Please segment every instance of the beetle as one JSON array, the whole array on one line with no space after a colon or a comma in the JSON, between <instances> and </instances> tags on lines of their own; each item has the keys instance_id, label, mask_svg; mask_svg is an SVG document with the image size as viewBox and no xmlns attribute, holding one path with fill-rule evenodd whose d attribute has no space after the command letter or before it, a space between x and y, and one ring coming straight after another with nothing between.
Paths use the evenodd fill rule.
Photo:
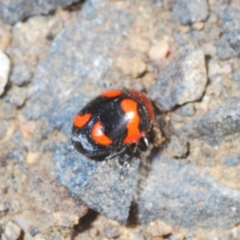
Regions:
<instances>
[{"instance_id":1,"label":"beetle","mask_svg":"<svg viewBox=\"0 0 240 240\"><path fill-rule=\"evenodd\" d=\"M131 89L114 89L102 93L83 107L73 119L72 134L71 141L76 150L88 157L97 160L110 159L125 152L128 149L133 146L133 155L136 151L138 142L142 139L147 146L148 143L146 135L150 130L154 121L155 114L152 103L144 93Z\"/></svg>"}]
</instances>

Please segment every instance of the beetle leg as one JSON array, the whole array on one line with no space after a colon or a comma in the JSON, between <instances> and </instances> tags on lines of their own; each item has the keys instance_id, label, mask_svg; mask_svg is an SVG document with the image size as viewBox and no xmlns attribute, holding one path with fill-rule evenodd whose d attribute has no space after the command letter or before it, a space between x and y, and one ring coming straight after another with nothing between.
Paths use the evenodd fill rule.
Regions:
<instances>
[{"instance_id":1,"label":"beetle leg","mask_svg":"<svg viewBox=\"0 0 240 240\"><path fill-rule=\"evenodd\" d=\"M146 136L143 136L142 138L144 143L147 149L149 146L149 142Z\"/></svg>"},{"instance_id":2,"label":"beetle leg","mask_svg":"<svg viewBox=\"0 0 240 240\"><path fill-rule=\"evenodd\" d=\"M106 157L107 160L115 158L117 156L121 155L126 151L127 147L122 148L120 151L117 152L114 152L114 153Z\"/></svg>"}]
</instances>

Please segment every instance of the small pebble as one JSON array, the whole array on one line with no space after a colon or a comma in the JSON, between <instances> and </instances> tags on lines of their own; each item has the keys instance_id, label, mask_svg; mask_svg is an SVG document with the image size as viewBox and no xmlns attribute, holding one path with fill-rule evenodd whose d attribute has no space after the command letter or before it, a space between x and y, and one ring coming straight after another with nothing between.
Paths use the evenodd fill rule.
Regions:
<instances>
[{"instance_id":1,"label":"small pebble","mask_svg":"<svg viewBox=\"0 0 240 240\"><path fill-rule=\"evenodd\" d=\"M119 70L123 72L123 74L128 75L129 75L134 78L136 78L140 76L147 71L147 66L145 62L139 58L119 58L117 61L116 66Z\"/></svg>"},{"instance_id":2,"label":"small pebble","mask_svg":"<svg viewBox=\"0 0 240 240\"><path fill-rule=\"evenodd\" d=\"M147 53L149 49L149 41L139 36L134 36L130 37L130 43L133 49L139 52L143 53Z\"/></svg>"},{"instance_id":3,"label":"small pebble","mask_svg":"<svg viewBox=\"0 0 240 240\"><path fill-rule=\"evenodd\" d=\"M204 22L197 22L192 25L193 29L198 30L202 30L204 27Z\"/></svg>"},{"instance_id":4,"label":"small pebble","mask_svg":"<svg viewBox=\"0 0 240 240\"><path fill-rule=\"evenodd\" d=\"M36 163L39 156L39 153L37 152L29 152L27 155L26 160L29 165L35 164Z\"/></svg>"},{"instance_id":5,"label":"small pebble","mask_svg":"<svg viewBox=\"0 0 240 240\"><path fill-rule=\"evenodd\" d=\"M8 93L6 97L6 101L15 106L15 107L19 107L23 106L24 102L25 103L27 96L27 90L26 88L16 87L18 86L13 86Z\"/></svg>"},{"instance_id":6,"label":"small pebble","mask_svg":"<svg viewBox=\"0 0 240 240\"><path fill-rule=\"evenodd\" d=\"M168 154L172 157L175 157L180 158L185 157L188 151L188 143L185 141L181 139L175 138L173 137L168 145L167 150Z\"/></svg>"},{"instance_id":7,"label":"small pebble","mask_svg":"<svg viewBox=\"0 0 240 240\"><path fill-rule=\"evenodd\" d=\"M216 50L217 52L216 46L211 43L205 43L207 44L203 45L203 50L205 55L210 55L208 56L214 57L216 54Z\"/></svg>"},{"instance_id":8,"label":"small pebble","mask_svg":"<svg viewBox=\"0 0 240 240\"><path fill-rule=\"evenodd\" d=\"M239 87L240 85L240 70L236 70L238 71L235 71L232 78L234 82L238 83Z\"/></svg>"},{"instance_id":9,"label":"small pebble","mask_svg":"<svg viewBox=\"0 0 240 240\"><path fill-rule=\"evenodd\" d=\"M21 233L21 230L19 226L14 223L14 222L11 221L6 224L4 232L8 240L16 240L20 237Z\"/></svg>"},{"instance_id":10,"label":"small pebble","mask_svg":"<svg viewBox=\"0 0 240 240\"><path fill-rule=\"evenodd\" d=\"M5 52L11 43L12 38L12 34L10 30L8 29L7 29L0 27L0 51L1 49L4 53Z\"/></svg>"},{"instance_id":11,"label":"small pebble","mask_svg":"<svg viewBox=\"0 0 240 240\"><path fill-rule=\"evenodd\" d=\"M104 227L104 235L108 238L113 239L111 238L116 238L120 236L120 232L118 228L115 226L108 224Z\"/></svg>"},{"instance_id":12,"label":"small pebble","mask_svg":"<svg viewBox=\"0 0 240 240\"><path fill-rule=\"evenodd\" d=\"M149 56L151 60L160 61L158 60L164 59L167 55L169 51L169 44L165 41L160 41L158 42L151 47L149 51Z\"/></svg>"},{"instance_id":13,"label":"small pebble","mask_svg":"<svg viewBox=\"0 0 240 240\"><path fill-rule=\"evenodd\" d=\"M150 225L148 227L148 232L154 237L162 237L167 236L171 234L173 230L172 226L169 225L162 221L158 220L155 221L150 223Z\"/></svg>"},{"instance_id":14,"label":"small pebble","mask_svg":"<svg viewBox=\"0 0 240 240\"><path fill-rule=\"evenodd\" d=\"M1 62L0 67L0 97L4 92L5 86L7 85L9 72L10 70L10 61L7 55L5 54L0 50L0 64Z\"/></svg>"},{"instance_id":15,"label":"small pebble","mask_svg":"<svg viewBox=\"0 0 240 240\"><path fill-rule=\"evenodd\" d=\"M22 63L17 63L19 62L15 63L14 64L12 69L12 73L10 77L10 81L14 84L18 86L22 86L26 84L30 83L32 77L32 73L30 71L29 67Z\"/></svg>"},{"instance_id":16,"label":"small pebble","mask_svg":"<svg viewBox=\"0 0 240 240\"><path fill-rule=\"evenodd\" d=\"M92 229L89 229L88 233L91 238L94 239L98 236L99 232L98 229L94 228L90 228Z\"/></svg>"},{"instance_id":17,"label":"small pebble","mask_svg":"<svg viewBox=\"0 0 240 240\"><path fill-rule=\"evenodd\" d=\"M182 233L176 233L172 235L171 235L169 239L170 240L184 240L185 239L185 235Z\"/></svg>"},{"instance_id":18,"label":"small pebble","mask_svg":"<svg viewBox=\"0 0 240 240\"><path fill-rule=\"evenodd\" d=\"M212 59L210 61L209 59L208 66L208 76L211 77L218 74L228 74L232 72L232 68L230 64L225 64L225 65L221 67L219 63L216 60Z\"/></svg>"},{"instance_id":19,"label":"small pebble","mask_svg":"<svg viewBox=\"0 0 240 240\"><path fill-rule=\"evenodd\" d=\"M190 27L187 25L185 26L180 26L179 29L182 33L188 33L190 31Z\"/></svg>"}]
</instances>

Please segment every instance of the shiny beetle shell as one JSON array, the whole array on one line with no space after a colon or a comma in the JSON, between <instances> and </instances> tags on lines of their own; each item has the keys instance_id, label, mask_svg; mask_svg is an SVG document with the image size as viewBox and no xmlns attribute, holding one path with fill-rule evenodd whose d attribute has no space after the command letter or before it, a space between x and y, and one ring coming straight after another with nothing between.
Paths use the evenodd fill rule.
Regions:
<instances>
[{"instance_id":1,"label":"shiny beetle shell","mask_svg":"<svg viewBox=\"0 0 240 240\"><path fill-rule=\"evenodd\" d=\"M117 89L105 92L88 103L75 117L73 121L72 134L72 142L77 151L90 158L103 158L108 157L122 151L126 147L136 143L150 130L154 119L154 109L152 103L143 93L130 89Z\"/></svg>"}]
</instances>

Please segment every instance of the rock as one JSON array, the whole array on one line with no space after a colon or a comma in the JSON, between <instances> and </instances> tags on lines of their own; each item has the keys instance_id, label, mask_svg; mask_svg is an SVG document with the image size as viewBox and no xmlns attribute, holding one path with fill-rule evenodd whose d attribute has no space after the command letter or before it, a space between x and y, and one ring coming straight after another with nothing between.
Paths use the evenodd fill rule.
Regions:
<instances>
[{"instance_id":1,"label":"rock","mask_svg":"<svg viewBox=\"0 0 240 240\"><path fill-rule=\"evenodd\" d=\"M51 49L44 60L39 65L29 92L29 100L24 108L24 112L27 119L42 120L47 123L41 132L43 138L48 136L55 129L62 130L70 139L73 116L84 106L84 104L112 83L110 76L117 56L122 52L125 45L126 38L123 32L128 32L134 22L135 16L130 12L126 10L118 8L113 4L107 1L97 4L87 1L77 17L67 24L61 34L53 40ZM50 152L54 154L55 170L61 184L65 186L77 201L84 201L86 205L95 210L108 217L121 222L126 222L127 220L136 185L139 160L135 159L128 171L128 173L124 180L121 179L119 167L117 161L109 161L109 163L94 161L83 156L74 150L67 154L62 153L63 145L58 145L55 147L48 146ZM122 86L121 80L114 87ZM110 28L108 23L115 22ZM104 24L98 24L104 20Z\"/></svg>"},{"instance_id":2,"label":"rock","mask_svg":"<svg viewBox=\"0 0 240 240\"><path fill-rule=\"evenodd\" d=\"M232 78L234 82L236 82L240 87L240 70L238 70L233 73L233 77Z\"/></svg>"},{"instance_id":3,"label":"rock","mask_svg":"<svg viewBox=\"0 0 240 240\"><path fill-rule=\"evenodd\" d=\"M57 24L63 25L62 21L58 15L44 17L43 16L33 17L25 22L20 22L15 25L12 30L13 34L12 44L8 50L8 53L13 60L13 64L12 71L10 77L10 81L14 84L18 86L22 86L30 83L34 74L36 65L43 59L45 55L48 51L50 47L50 41L48 37L51 32L53 27ZM57 28L59 32L62 29Z\"/></svg>"},{"instance_id":4,"label":"rock","mask_svg":"<svg viewBox=\"0 0 240 240\"><path fill-rule=\"evenodd\" d=\"M25 112L29 118L35 119L45 116L49 118L54 112L66 117L67 113L59 113L58 108L68 101L73 105L67 105L72 111L68 110L70 122L63 124L64 128L71 122L73 117L81 108L82 101L89 100L98 94L102 90L112 84L111 73L117 56L119 56L125 45L126 38L122 33L128 31L132 26L135 18L131 12L117 9L114 4L104 2L95 6L90 3L86 2L78 17L65 27L64 31L54 40L50 51L39 66L34 78L34 82L30 88L29 93L30 100L28 102ZM106 22L115 22L109 30L108 24L104 25L99 24L104 18ZM118 81L114 83L114 87L123 87L122 81ZM56 126L59 121L55 121ZM95 17L89 17L89 14ZM79 101L73 101L74 98ZM41 95L44 94L44 99ZM115 20L122 19L122 21Z\"/></svg>"},{"instance_id":5,"label":"rock","mask_svg":"<svg viewBox=\"0 0 240 240\"><path fill-rule=\"evenodd\" d=\"M236 155L238 156L231 156L227 157L227 158L224 163L225 166L232 167L238 165L240 162L240 155Z\"/></svg>"},{"instance_id":6,"label":"rock","mask_svg":"<svg viewBox=\"0 0 240 240\"><path fill-rule=\"evenodd\" d=\"M168 143L167 150L168 154L172 157L176 157L178 158L185 157L187 155L188 149L188 143L184 140L172 137L171 138L169 145Z\"/></svg>"},{"instance_id":7,"label":"rock","mask_svg":"<svg viewBox=\"0 0 240 240\"><path fill-rule=\"evenodd\" d=\"M158 42L152 46L151 47L149 51L149 56L151 60L159 61L160 60L166 57L169 51L169 44L165 41L160 41Z\"/></svg>"},{"instance_id":8,"label":"rock","mask_svg":"<svg viewBox=\"0 0 240 240\"><path fill-rule=\"evenodd\" d=\"M240 111L239 113L240 107L240 99L236 97L228 98L222 101L221 105L210 111L205 115L200 117L192 122L186 123L181 129L177 131L180 136L186 136L189 138L200 138L206 141L211 144L216 144L221 142L227 139L233 139L240 134Z\"/></svg>"},{"instance_id":9,"label":"rock","mask_svg":"<svg viewBox=\"0 0 240 240\"><path fill-rule=\"evenodd\" d=\"M178 19L179 22L184 25L202 21L206 20L206 19L208 16L208 5L206 0L201 0L197 1L193 0L178 0L173 9L173 17Z\"/></svg>"},{"instance_id":10,"label":"rock","mask_svg":"<svg viewBox=\"0 0 240 240\"><path fill-rule=\"evenodd\" d=\"M28 193L30 198L34 200L35 206L41 211L42 215L40 220L43 223L47 222L49 226L55 226L72 227L78 223L80 218L84 216L87 212L88 208L81 201L75 202L72 198L68 196L68 194L65 189L62 188L57 184L50 183L50 179L43 174L39 173L35 173L33 174L29 174L28 181Z\"/></svg>"},{"instance_id":11,"label":"rock","mask_svg":"<svg viewBox=\"0 0 240 240\"><path fill-rule=\"evenodd\" d=\"M21 231L21 230L18 225L17 225L13 222L11 221L6 224L4 232L8 240L16 240L20 237Z\"/></svg>"},{"instance_id":12,"label":"rock","mask_svg":"<svg viewBox=\"0 0 240 240\"><path fill-rule=\"evenodd\" d=\"M215 45L216 44L211 43L207 43L203 46L203 50L206 57L207 56L215 57L217 49Z\"/></svg>"},{"instance_id":13,"label":"rock","mask_svg":"<svg viewBox=\"0 0 240 240\"><path fill-rule=\"evenodd\" d=\"M132 48L137 51L143 53L147 53L149 49L149 41L146 39L142 38L142 37L135 34L132 36L131 36L129 40Z\"/></svg>"},{"instance_id":14,"label":"rock","mask_svg":"<svg viewBox=\"0 0 240 240\"><path fill-rule=\"evenodd\" d=\"M84 201L91 208L111 219L124 223L127 221L130 207L136 187L139 161L138 159L133 159L131 165L127 170L127 172L123 180L122 178L119 165L117 159L109 160L108 162L91 160L82 155L74 149L70 148L66 145L56 152L54 159L56 167L56 173L60 181L71 193L75 199ZM65 152L61 152L65 148Z\"/></svg>"},{"instance_id":15,"label":"rock","mask_svg":"<svg viewBox=\"0 0 240 240\"><path fill-rule=\"evenodd\" d=\"M182 106L180 106L182 107L178 109L177 114L181 116L193 116L195 113L195 109L193 103L190 103L186 104Z\"/></svg>"},{"instance_id":16,"label":"rock","mask_svg":"<svg viewBox=\"0 0 240 240\"><path fill-rule=\"evenodd\" d=\"M224 10L224 12L219 14L220 22L222 28L224 32L224 33L218 42L217 47L217 55L219 59L224 60L228 59L228 58L237 56L240 52L240 8L229 7Z\"/></svg>"},{"instance_id":17,"label":"rock","mask_svg":"<svg viewBox=\"0 0 240 240\"><path fill-rule=\"evenodd\" d=\"M10 81L14 84L18 86L22 86L27 84L31 82L32 74L31 69L30 71L29 67L24 64L20 62L17 62L13 64L12 73L10 77Z\"/></svg>"},{"instance_id":18,"label":"rock","mask_svg":"<svg viewBox=\"0 0 240 240\"><path fill-rule=\"evenodd\" d=\"M90 228L92 229L89 229L88 233L90 238L95 239L96 239L96 238L99 234L99 233L98 229L94 228Z\"/></svg>"},{"instance_id":19,"label":"rock","mask_svg":"<svg viewBox=\"0 0 240 240\"><path fill-rule=\"evenodd\" d=\"M232 68L230 64L225 64L224 66L220 66L219 62L215 59L211 59L210 61L209 59L208 66L208 75L211 80L215 78L216 78L217 75L223 75L230 74L232 72Z\"/></svg>"},{"instance_id":20,"label":"rock","mask_svg":"<svg viewBox=\"0 0 240 240\"><path fill-rule=\"evenodd\" d=\"M2 0L0 2L0 19L4 22L10 24L14 24L18 22L19 21L27 19L29 17L34 15L47 14L51 11L58 8L59 7L65 7L71 5L72 3L79 2L79 0L64 0L66 1L58 0L49 0L41 2L37 0L34 1L30 0L24 1L26 0L14 0L10 2Z\"/></svg>"},{"instance_id":21,"label":"rock","mask_svg":"<svg viewBox=\"0 0 240 240\"><path fill-rule=\"evenodd\" d=\"M167 111L171 110L174 106L183 104L189 102L198 100L204 93L207 81L207 75L206 71L204 54L201 50L197 50L190 48L184 48L179 54L177 58L173 60L170 64L161 69L156 83L149 91L149 95L154 102L158 105L161 110Z\"/></svg>"},{"instance_id":22,"label":"rock","mask_svg":"<svg viewBox=\"0 0 240 240\"><path fill-rule=\"evenodd\" d=\"M17 107L21 107L25 103L27 96L27 89L25 88L23 88L15 86L10 89L10 90L7 94L5 98L6 101L13 105Z\"/></svg>"},{"instance_id":23,"label":"rock","mask_svg":"<svg viewBox=\"0 0 240 240\"><path fill-rule=\"evenodd\" d=\"M0 21L0 51L1 49L4 53L5 52L11 43L12 37L12 33L11 29L12 30L10 26L2 25Z\"/></svg>"},{"instance_id":24,"label":"rock","mask_svg":"<svg viewBox=\"0 0 240 240\"><path fill-rule=\"evenodd\" d=\"M209 175L201 171L197 168L180 162L174 159L169 159L163 154L158 154L153 161L148 177L143 185L143 189L139 196L136 200L137 204L137 211L136 216L138 219L139 223L148 223L156 219L160 219L169 224L188 228L195 227L203 227L209 229L228 228L232 226L240 220L240 191L226 186L217 181Z\"/></svg>"},{"instance_id":25,"label":"rock","mask_svg":"<svg viewBox=\"0 0 240 240\"><path fill-rule=\"evenodd\" d=\"M228 42L231 48L235 51L237 55L240 53L240 28L236 28L238 29L234 29L233 31L229 32L228 37Z\"/></svg>"},{"instance_id":26,"label":"rock","mask_svg":"<svg viewBox=\"0 0 240 240\"><path fill-rule=\"evenodd\" d=\"M204 23L202 22L197 22L192 25L193 29L198 30L202 30L204 27Z\"/></svg>"},{"instance_id":27,"label":"rock","mask_svg":"<svg viewBox=\"0 0 240 240\"><path fill-rule=\"evenodd\" d=\"M1 62L0 67L0 97L4 92L5 86L7 85L9 72L10 70L10 61L8 57L0 50L0 64Z\"/></svg>"},{"instance_id":28,"label":"rock","mask_svg":"<svg viewBox=\"0 0 240 240\"><path fill-rule=\"evenodd\" d=\"M147 68L146 63L142 60L140 58L136 58L136 57L134 58L119 58L116 63L116 67L125 75L129 75L133 78L136 78L140 76L146 72Z\"/></svg>"},{"instance_id":29,"label":"rock","mask_svg":"<svg viewBox=\"0 0 240 240\"><path fill-rule=\"evenodd\" d=\"M148 227L148 232L154 237L162 237L170 235L173 231L173 228L169 225L162 221L158 220L155 221L150 223Z\"/></svg>"},{"instance_id":30,"label":"rock","mask_svg":"<svg viewBox=\"0 0 240 240\"><path fill-rule=\"evenodd\" d=\"M229 57L233 57L238 56L238 55L240 52L240 28L236 30L233 30L222 35L222 36L218 42L217 45L217 55L220 60L225 60L231 58Z\"/></svg>"},{"instance_id":31,"label":"rock","mask_svg":"<svg viewBox=\"0 0 240 240\"><path fill-rule=\"evenodd\" d=\"M229 6L224 11L219 13L219 16L220 24L224 32L228 32L232 30L234 30L240 27L240 9Z\"/></svg>"},{"instance_id":32,"label":"rock","mask_svg":"<svg viewBox=\"0 0 240 240\"><path fill-rule=\"evenodd\" d=\"M104 230L104 234L107 239L113 239L118 238L121 234L118 228L116 228L118 227L111 224L107 224L106 226L105 224Z\"/></svg>"}]
</instances>

